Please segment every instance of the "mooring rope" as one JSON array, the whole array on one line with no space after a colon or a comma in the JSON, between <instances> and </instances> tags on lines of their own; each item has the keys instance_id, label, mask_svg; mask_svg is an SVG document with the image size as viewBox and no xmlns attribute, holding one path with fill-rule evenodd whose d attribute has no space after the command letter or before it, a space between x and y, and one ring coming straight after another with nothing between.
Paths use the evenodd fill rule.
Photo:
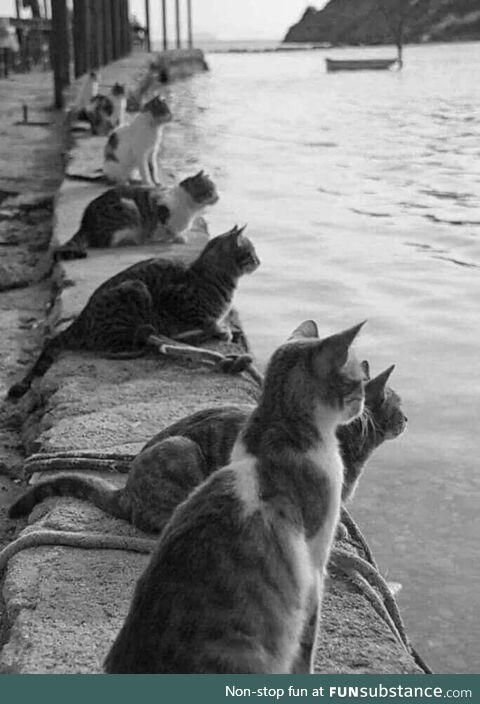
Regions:
<instances>
[{"instance_id":1,"label":"mooring rope","mask_svg":"<svg viewBox=\"0 0 480 704\"><path fill-rule=\"evenodd\" d=\"M360 556L335 546L331 554L329 567L341 572L353 583L366 598L376 612L388 626L396 638L425 673L432 673L432 671L410 643L406 634L406 630L395 600L387 584L377 567ZM152 553L157 541L152 539L101 533L41 529L30 532L16 539L0 552L0 575L12 557L25 549L42 546L64 546L85 549L107 549L131 551L147 554ZM358 534L362 535L351 516L347 512L349 527L355 526Z\"/></svg>"},{"instance_id":2,"label":"mooring rope","mask_svg":"<svg viewBox=\"0 0 480 704\"><path fill-rule=\"evenodd\" d=\"M263 383L263 376L255 366L251 355L244 353L235 353L223 354L217 351L186 344L178 339L173 339L160 335L150 335L147 339L147 343L163 355L175 358L188 358L211 365L216 369L227 374L240 374L246 372L260 388Z\"/></svg>"},{"instance_id":3,"label":"mooring rope","mask_svg":"<svg viewBox=\"0 0 480 704\"><path fill-rule=\"evenodd\" d=\"M156 541L152 539L140 538L133 536L124 536L104 533L67 531L59 530L39 529L30 532L19 537L0 551L0 575L12 557L25 549L42 546L63 546L87 549L104 549L123 550L144 553L151 553L156 545Z\"/></svg>"}]
</instances>

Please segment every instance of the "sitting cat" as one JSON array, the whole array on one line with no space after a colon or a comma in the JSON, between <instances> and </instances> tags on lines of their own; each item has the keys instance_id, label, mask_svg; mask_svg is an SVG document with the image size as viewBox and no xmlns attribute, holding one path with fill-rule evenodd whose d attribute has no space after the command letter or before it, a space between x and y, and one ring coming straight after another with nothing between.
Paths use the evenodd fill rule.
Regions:
<instances>
[{"instance_id":1,"label":"sitting cat","mask_svg":"<svg viewBox=\"0 0 480 704\"><path fill-rule=\"evenodd\" d=\"M107 180L117 183L126 183L134 177L134 172L138 169L143 183L147 185L160 185L158 158L164 125L172 120L172 115L166 102L157 95L145 104L139 113L129 125L124 125L115 129L109 136L104 153L104 165L103 172Z\"/></svg>"},{"instance_id":2,"label":"sitting cat","mask_svg":"<svg viewBox=\"0 0 480 704\"><path fill-rule=\"evenodd\" d=\"M44 374L53 362L57 353L64 349L119 353L145 349L150 335L159 334L175 337L186 332L200 339L207 337L231 338L231 333L224 321L230 310L234 293L240 277L256 270L260 263L253 245L237 226L232 230L209 241L197 259L189 265L177 260L155 258L141 261L113 276L96 289L79 315L69 327L46 342L40 356L23 380L11 387L8 394L10 398L18 398L24 395L35 378Z\"/></svg>"},{"instance_id":3,"label":"sitting cat","mask_svg":"<svg viewBox=\"0 0 480 704\"><path fill-rule=\"evenodd\" d=\"M126 111L127 99L124 85L116 82L112 87L110 96L98 94L93 97L82 115L90 124L92 134L97 135L109 134L114 128L126 125Z\"/></svg>"},{"instance_id":4,"label":"sitting cat","mask_svg":"<svg viewBox=\"0 0 480 704\"><path fill-rule=\"evenodd\" d=\"M347 423L362 413L364 401L364 371L349 349L363 324L320 341L316 325L308 320L274 353L267 367L262 395L235 444L230 464L212 474L176 509L161 534L150 564L138 581L128 615L106 659L106 673L224 673L235 674L311 672L325 572L340 512L343 468L335 434L338 425Z\"/></svg>"},{"instance_id":5,"label":"sitting cat","mask_svg":"<svg viewBox=\"0 0 480 704\"><path fill-rule=\"evenodd\" d=\"M99 77L96 71L92 71L85 76L76 99L73 111L77 120L88 120L87 111L92 99L98 94L99 84Z\"/></svg>"},{"instance_id":6,"label":"sitting cat","mask_svg":"<svg viewBox=\"0 0 480 704\"><path fill-rule=\"evenodd\" d=\"M128 521L146 532L160 532L176 508L191 492L194 488L215 471L228 463L235 442L253 408L238 406L225 406L202 410L188 416L167 427L154 436L136 457L132 456L131 468L125 487L120 489L100 477L65 474L37 483L25 492L10 508L9 517L14 518L30 513L36 504L51 496L72 496L89 501L111 515ZM393 370L393 366L365 384L365 407L362 415L349 424L337 428L337 436L345 468L342 496L344 501L352 496L362 471L372 452L386 440L399 436L405 429L407 420L402 411L399 396L385 384ZM70 469L75 470L75 463L82 469L95 468L95 454L88 453L83 459L79 452L77 458L65 457ZM112 455L110 468L115 469L119 460L124 462L125 457ZM38 459L43 465L48 459L49 455L39 455ZM103 468L107 468L108 458L102 453ZM62 453L57 453L53 456L57 462L62 460Z\"/></svg>"},{"instance_id":7,"label":"sitting cat","mask_svg":"<svg viewBox=\"0 0 480 704\"><path fill-rule=\"evenodd\" d=\"M219 197L215 185L205 173L201 171L194 176L184 179L178 185L161 192L157 187L137 185L118 186L105 192L93 200L85 209L79 229L73 237L56 251L56 258L61 259L83 258L87 256L86 247L113 247L132 244L139 245L149 241L165 241L186 242L184 232L188 231L196 218L203 212L206 207L217 202Z\"/></svg>"}]
</instances>

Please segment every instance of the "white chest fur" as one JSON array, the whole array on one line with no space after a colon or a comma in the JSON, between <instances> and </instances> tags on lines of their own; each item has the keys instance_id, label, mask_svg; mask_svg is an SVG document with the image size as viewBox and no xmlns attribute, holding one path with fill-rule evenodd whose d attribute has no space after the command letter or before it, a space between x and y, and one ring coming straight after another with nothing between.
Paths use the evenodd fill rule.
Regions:
<instances>
[{"instance_id":1,"label":"white chest fur","mask_svg":"<svg viewBox=\"0 0 480 704\"><path fill-rule=\"evenodd\" d=\"M165 203L170 211L170 218L168 223L168 227L171 232L176 235L180 235L190 228L194 219L202 211L202 206L196 202L182 186L178 185L166 192L165 199Z\"/></svg>"},{"instance_id":2,"label":"white chest fur","mask_svg":"<svg viewBox=\"0 0 480 704\"><path fill-rule=\"evenodd\" d=\"M308 453L310 458L315 464L319 472L325 476L329 484L328 503L325 508L326 514L323 518L321 527L317 534L309 541L309 547L313 564L319 569L321 573L325 570L335 534L337 524L339 519L344 468L340 454L334 428L332 431L323 435L322 442Z\"/></svg>"}]
</instances>

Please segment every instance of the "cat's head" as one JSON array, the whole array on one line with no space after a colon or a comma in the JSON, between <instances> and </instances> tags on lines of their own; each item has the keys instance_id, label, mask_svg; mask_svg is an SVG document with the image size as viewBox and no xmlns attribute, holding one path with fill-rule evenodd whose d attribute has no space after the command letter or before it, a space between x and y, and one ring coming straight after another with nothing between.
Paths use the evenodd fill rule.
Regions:
<instances>
[{"instance_id":1,"label":"cat's head","mask_svg":"<svg viewBox=\"0 0 480 704\"><path fill-rule=\"evenodd\" d=\"M196 174L181 181L179 185L184 189L197 204L204 205L213 205L219 200L219 196L217 192L216 187L212 180L202 170Z\"/></svg>"},{"instance_id":2,"label":"cat's head","mask_svg":"<svg viewBox=\"0 0 480 704\"><path fill-rule=\"evenodd\" d=\"M125 89L125 85L117 82L112 86L111 91L112 96L117 97L125 96L126 92Z\"/></svg>"},{"instance_id":3,"label":"cat's head","mask_svg":"<svg viewBox=\"0 0 480 704\"><path fill-rule=\"evenodd\" d=\"M236 277L252 273L258 268L260 262L254 246L250 239L243 234L246 226L241 228L234 226L231 230L210 240L197 261L201 262L202 266L208 266L227 271Z\"/></svg>"},{"instance_id":4,"label":"cat's head","mask_svg":"<svg viewBox=\"0 0 480 704\"><path fill-rule=\"evenodd\" d=\"M294 331L285 344L280 347L273 355L266 371L264 388L266 393L269 386L282 396L282 402L287 410L302 408L316 417L334 425L348 423L362 413L364 407L366 374L350 348L364 323L358 325L323 339L319 338L318 327L314 321L305 321Z\"/></svg>"},{"instance_id":5,"label":"cat's head","mask_svg":"<svg viewBox=\"0 0 480 704\"><path fill-rule=\"evenodd\" d=\"M387 386L387 382L395 367L395 364L388 368L372 379L368 381L365 387L365 415L367 423L370 423L378 441L380 439L381 441L395 438L402 434L406 428L408 419L403 412L401 405L401 400L397 393L391 388Z\"/></svg>"},{"instance_id":6,"label":"cat's head","mask_svg":"<svg viewBox=\"0 0 480 704\"><path fill-rule=\"evenodd\" d=\"M166 101L159 96L154 96L153 98L146 102L142 108L142 111L150 114L155 124L159 125L170 122L172 119L172 114Z\"/></svg>"}]
</instances>

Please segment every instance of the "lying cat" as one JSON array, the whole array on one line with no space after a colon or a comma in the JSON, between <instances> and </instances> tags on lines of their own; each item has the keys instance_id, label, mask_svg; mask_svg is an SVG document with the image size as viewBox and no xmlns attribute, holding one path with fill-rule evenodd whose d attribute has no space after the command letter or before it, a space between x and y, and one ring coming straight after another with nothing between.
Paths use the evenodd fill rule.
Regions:
<instances>
[{"instance_id":1,"label":"lying cat","mask_svg":"<svg viewBox=\"0 0 480 704\"><path fill-rule=\"evenodd\" d=\"M90 123L92 134L97 135L109 134L114 128L126 125L126 113L127 99L124 85L116 82L112 87L110 96L97 94L91 99L89 104L78 119L84 119Z\"/></svg>"},{"instance_id":2,"label":"lying cat","mask_svg":"<svg viewBox=\"0 0 480 704\"><path fill-rule=\"evenodd\" d=\"M231 340L231 332L224 320L230 310L233 297L239 278L256 270L260 263L252 243L236 225L232 230L209 241L197 259L189 265L180 261L157 258L141 261L113 276L97 288L75 321L65 330L46 342L38 359L22 381L12 386L7 394L11 398L19 398L25 394L35 378L44 374L51 365L59 351L64 349L119 353L145 349L150 335L162 334L172 338L190 333L191 338L217 337Z\"/></svg>"},{"instance_id":3,"label":"lying cat","mask_svg":"<svg viewBox=\"0 0 480 704\"><path fill-rule=\"evenodd\" d=\"M125 488L119 489L103 478L69 474L63 475L37 483L25 492L10 508L9 517L14 518L30 513L36 504L51 496L72 496L87 500L111 515L128 521L142 530L155 533L161 531L177 506L189 495L194 488L215 471L228 463L235 441L248 420L252 407L225 406L202 410L188 416L169 426L154 436L136 457L132 456L131 468ZM405 429L407 420L402 411L400 399L394 391L386 386L389 377L393 370L393 366L365 384L365 407L362 415L351 423L337 428L337 434L345 470L343 484L342 498L345 502L352 496L364 467L372 452L386 440L399 436ZM82 468L95 467L95 454L88 453L83 459L80 452L76 458L65 456L69 469ZM119 460L124 462L125 456L112 455L110 467L115 469ZM108 467L107 455L101 454L103 469ZM49 455L39 455L38 459L44 465ZM62 458L62 452L51 456L59 462ZM369 370L363 362L364 371Z\"/></svg>"},{"instance_id":4,"label":"lying cat","mask_svg":"<svg viewBox=\"0 0 480 704\"><path fill-rule=\"evenodd\" d=\"M162 98L155 96L145 104L138 114L129 125L124 125L115 129L110 135L105 148L103 173L107 180L117 183L126 183L134 177L134 172L138 169L143 183L147 185L160 185L158 158L164 125L172 120L172 115L167 104Z\"/></svg>"},{"instance_id":5,"label":"lying cat","mask_svg":"<svg viewBox=\"0 0 480 704\"><path fill-rule=\"evenodd\" d=\"M132 244L139 245L151 241L163 241L186 242L184 233L189 230L195 220L207 207L217 202L219 197L215 185L207 175L202 170L194 176L185 179L175 186L162 192L157 187L136 185L118 186L105 192L93 200L85 209L79 229L73 237L56 251L56 258L61 259L83 258L87 256L86 247L113 247Z\"/></svg>"},{"instance_id":6,"label":"lying cat","mask_svg":"<svg viewBox=\"0 0 480 704\"><path fill-rule=\"evenodd\" d=\"M138 581L127 618L105 661L106 673L224 673L235 674L311 672L325 572L340 512L343 467L335 435L337 425L349 422L362 413L364 401L364 371L349 350L362 324L320 341L316 325L308 320L274 353L267 367L262 395L235 444L229 465L213 473L176 509L161 534L150 564Z\"/></svg>"}]
</instances>

